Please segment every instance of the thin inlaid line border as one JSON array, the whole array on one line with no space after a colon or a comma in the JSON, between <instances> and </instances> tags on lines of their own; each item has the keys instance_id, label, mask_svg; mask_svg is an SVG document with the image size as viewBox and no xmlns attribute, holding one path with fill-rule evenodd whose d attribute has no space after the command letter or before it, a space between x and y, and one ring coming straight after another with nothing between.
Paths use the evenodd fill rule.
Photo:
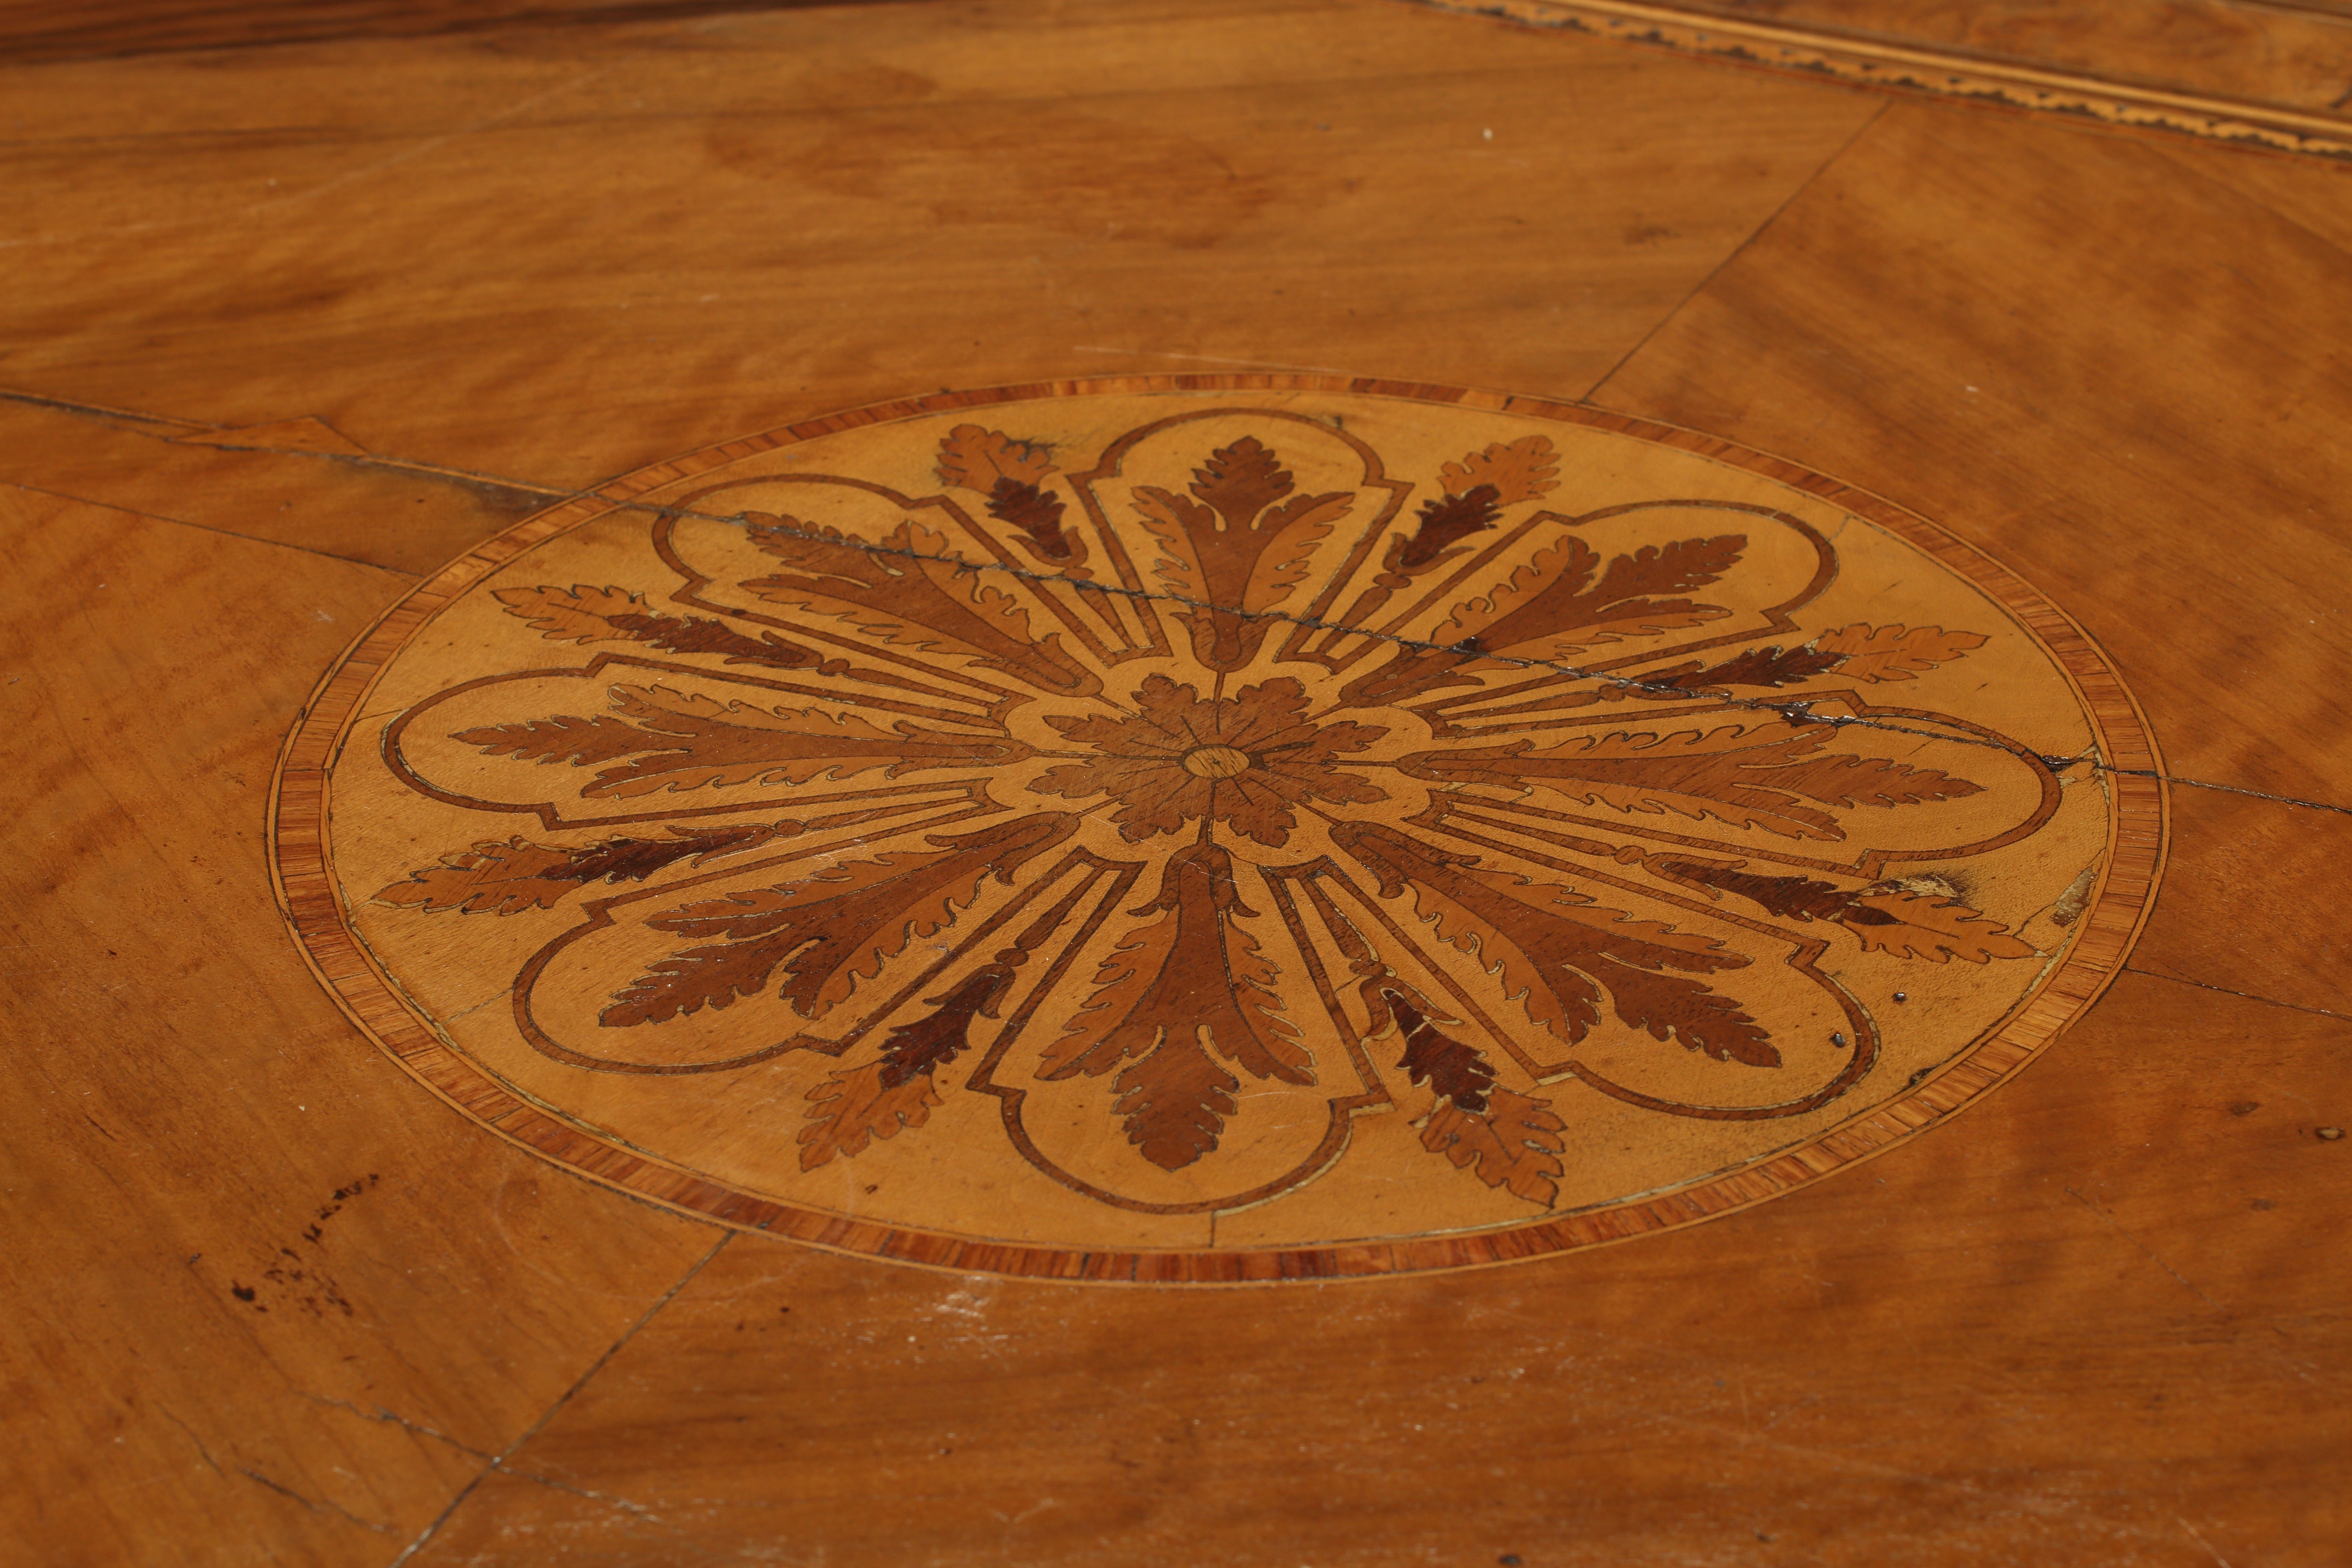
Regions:
<instances>
[{"instance_id":1,"label":"thin inlaid line border","mask_svg":"<svg viewBox=\"0 0 2352 1568\"><path fill-rule=\"evenodd\" d=\"M942 1269L1027 1279L1141 1285L1226 1285L1363 1278L1496 1266L1628 1240L1738 1212L1882 1152L1970 1104L2025 1067L2105 991L2150 913L2168 848L2168 799L2159 777L2163 763L2144 712L2090 635L2000 563L1918 514L1787 460L1711 436L1581 404L1377 378L1275 374L1185 374L1112 376L1033 383L888 401L787 426L646 467L522 521L443 566L380 616L325 672L291 727L274 771L268 804L268 857L273 889L303 958L358 1028L432 1092L516 1145L625 1194L700 1218L835 1250ZM376 679L415 632L460 594L523 551L657 488L758 453L860 427L942 412L1061 397L1214 392L1330 393L1486 409L1626 435L1760 474L1853 512L1927 552L2000 603L2049 652L2074 688L2113 805L2102 878L2066 952L2035 990L1977 1042L1906 1094L1791 1148L1661 1195L1496 1228L1393 1242L1242 1250L1087 1250L971 1239L856 1220L745 1194L694 1173L602 1141L530 1105L450 1048L376 968L349 928L328 861L328 776Z\"/></svg>"}]
</instances>

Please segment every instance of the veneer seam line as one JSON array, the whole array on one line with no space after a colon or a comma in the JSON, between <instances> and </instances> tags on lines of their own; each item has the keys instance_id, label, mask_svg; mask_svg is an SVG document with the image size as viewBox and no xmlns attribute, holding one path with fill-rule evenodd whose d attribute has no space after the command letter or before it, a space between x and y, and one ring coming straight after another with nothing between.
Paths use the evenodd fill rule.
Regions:
<instances>
[{"instance_id":1,"label":"veneer seam line","mask_svg":"<svg viewBox=\"0 0 2352 1568\"><path fill-rule=\"evenodd\" d=\"M1871 130L1893 106L1891 101L1882 103L1832 152L1823 160L1759 224L1747 234L1588 389L1580 401L1591 405L1601 390L1756 243Z\"/></svg>"},{"instance_id":2,"label":"veneer seam line","mask_svg":"<svg viewBox=\"0 0 2352 1568\"><path fill-rule=\"evenodd\" d=\"M362 452L352 453L197 438L195 432L231 436L255 426L229 426L50 397L12 389L0 389L0 400L91 419L129 434L142 436L168 444L213 450L328 461L359 468L380 469L532 495L554 503L593 496L596 487L570 489L473 470ZM177 426L192 435L165 437L119 421Z\"/></svg>"},{"instance_id":3,"label":"veneer seam line","mask_svg":"<svg viewBox=\"0 0 2352 1568\"><path fill-rule=\"evenodd\" d=\"M267 547L283 548L320 558L409 578L415 575L399 568L310 546L147 511L143 510L11 479L0 481L15 489L79 505L89 506L148 521L194 530Z\"/></svg>"},{"instance_id":4,"label":"veneer seam line","mask_svg":"<svg viewBox=\"0 0 2352 1568\"><path fill-rule=\"evenodd\" d=\"M386 1567L400 1568L421 1550L491 1474L511 1474L568 1490L572 1489L524 1472L509 1472L505 1463L537 1436L586 1384L599 1374L616 1354L718 1257L738 1232L729 1229L632 1323L532 1423L467 1482L434 1520Z\"/></svg>"},{"instance_id":5,"label":"veneer seam line","mask_svg":"<svg viewBox=\"0 0 2352 1568\"><path fill-rule=\"evenodd\" d=\"M2264 197L2249 185L2218 178L2213 171L2175 155L2182 150L2172 146L2156 149L2158 155L2184 179L2216 191L2232 200L2251 205L2264 216L2286 226L2340 258L2352 260L2352 246L2323 232ZM2352 100L2352 88L2347 88L2347 98Z\"/></svg>"}]
</instances>

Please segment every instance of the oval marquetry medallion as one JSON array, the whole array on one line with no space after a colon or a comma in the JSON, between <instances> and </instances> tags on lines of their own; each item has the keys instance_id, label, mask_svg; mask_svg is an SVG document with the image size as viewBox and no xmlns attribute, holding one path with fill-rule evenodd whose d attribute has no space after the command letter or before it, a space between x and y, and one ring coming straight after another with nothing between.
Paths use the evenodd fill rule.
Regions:
<instances>
[{"instance_id":1,"label":"oval marquetry medallion","mask_svg":"<svg viewBox=\"0 0 2352 1568\"><path fill-rule=\"evenodd\" d=\"M1121 379L942 395L823 419L659 466L526 521L438 574L370 630L321 686L282 763L273 840L287 909L321 975L384 1048L471 1116L595 1179L722 1220L845 1249L1021 1275L1178 1282L1378 1273L1521 1258L1683 1224L1779 1194L1921 1129L2013 1072L2095 995L2135 935L2161 864L2164 807L2146 725L2097 648L2015 577L1918 517L1769 458L1591 409L1428 387L1266 376Z\"/></svg>"}]
</instances>

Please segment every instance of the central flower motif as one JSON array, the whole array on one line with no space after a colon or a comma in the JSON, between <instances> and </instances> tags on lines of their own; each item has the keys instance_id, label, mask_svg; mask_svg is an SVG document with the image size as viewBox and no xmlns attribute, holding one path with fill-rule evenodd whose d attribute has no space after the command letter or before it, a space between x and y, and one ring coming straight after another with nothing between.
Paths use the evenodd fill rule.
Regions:
<instances>
[{"instance_id":1,"label":"central flower motif","mask_svg":"<svg viewBox=\"0 0 2352 1568\"><path fill-rule=\"evenodd\" d=\"M1297 825L1297 809L1315 809L1315 802L1361 805L1388 800L1387 792L1346 771L1339 759L1370 747L1389 733L1385 728L1348 721L1318 722L1307 715L1306 689L1298 679L1284 676L1243 688L1233 697L1202 697L1196 687L1154 673L1132 695L1134 709L1118 715L1050 716L1046 721L1069 740L1097 753L1053 767L1028 786L1034 793L1079 800L1108 795L1119 804L1112 818L1129 842L1181 831L1188 823L1221 824L1268 848L1281 848Z\"/></svg>"},{"instance_id":2,"label":"central flower motif","mask_svg":"<svg viewBox=\"0 0 2352 1568\"><path fill-rule=\"evenodd\" d=\"M1214 780L1237 777L1255 764L1249 753L1223 744L1213 744L1196 748L1183 754L1180 762L1186 771L1202 779Z\"/></svg>"}]
</instances>

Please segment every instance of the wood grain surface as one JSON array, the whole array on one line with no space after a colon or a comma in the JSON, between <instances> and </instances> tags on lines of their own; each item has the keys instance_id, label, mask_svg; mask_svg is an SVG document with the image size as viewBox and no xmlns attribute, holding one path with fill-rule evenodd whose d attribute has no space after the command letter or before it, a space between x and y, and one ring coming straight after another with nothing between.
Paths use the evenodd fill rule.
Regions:
<instances>
[{"instance_id":1,"label":"wood grain surface","mask_svg":"<svg viewBox=\"0 0 2352 1568\"><path fill-rule=\"evenodd\" d=\"M949 394L833 415L660 464L520 524L437 574L377 623L321 682L280 760L271 859L289 919L352 1019L436 1093L511 1138L629 1192L764 1233L941 1267L1098 1281L1225 1283L1479 1266L1627 1238L1776 1196L1928 1126L2012 1074L2105 987L2130 948L2162 872L2160 763L2129 694L2077 628L2001 568L1879 500L1708 437L1499 394L1313 376L1131 377Z\"/></svg>"},{"instance_id":2,"label":"wood grain surface","mask_svg":"<svg viewBox=\"0 0 2352 1568\"><path fill-rule=\"evenodd\" d=\"M9 1443L8 1530L22 1561L162 1562L176 1539L227 1562L393 1552L434 1520L455 1488L536 1417L711 1244L694 1226L576 1183L401 1094L387 1103L344 1048L348 1026L294 974L269 912L243 894L262 861L252 789L268 776L284 712L302 699L298 649L326 651L377 609L393 575L89 505L34 499L7 506L10 581L27 604L75 600L69 635L41 637L18 619L5 652L13 775L22 782L12 837L40 855L40 881L13 897L5 1186L11 1218L5 1357L22 1440ZM476 1193L475 1224L446 1235L446 1194ZM233 621L200 609L233 599L244 606Z\"/></svg>"},{"instance_id":3,"label":"wood grain surface","mask_svg":"<svg viewBox=\"0 0 2352 1568\"><path fill-rule=\"evenodd\" d=\"M2342 452L2317 411L2352 394L2342 362L2310 346L2347 321L2347 253L2271 204L2231 158L2094 137L2051 163L2017 122L1897 109L1594 395L1601 404L1659 413L1775 447L1803 445L1903 500L1922 481L1966 505L1958 531L2003 559L2033 559L2038 578L2131 673L2176 775L2284 799L2211 792L2175 798L2215 832L2184 831L2175 845L2182 872L2149 928L2149 955L2185 978L2336 1007L2347 973L2341 943L2294 918L2252 868L2257 845L2307 845L2317 867L2342 838L2352 730L2328 686L2352 651L2337 587L2352 566L2334 502ZM1887 178L1914 183L1924 194L1898 209L1856 198ZM2153 223L2172 237L2126 267L2112 249ZM2222 387L2263 438L2248 444L2214 410ZM2018 205L2010 195L2023 177L2046 199ZM1819 352L1794 357L1778 346L1794 339ZM2135 365L2124 393L2114 366Z\"/></svg>"},{"instance_id":4,"label":"wood grain surface","mask_svg":"<svg viewBox=\"0 0 2352 1568\"><path fill-rule=\"evenodd\" d=\"M2339 1145L2315 1141L2301 1096L2342 1076L2347 1024L2131 975L2046 1060L1946 1130L1811 1191L1683 1234L1526 1268L1202 1298L1120 1291L1077 1314L1065 1288L915 1275L883 1297L853 1262L737 1239L520 1452L518 1464L596 1498L496 1477L413 1562L426 1564L719 1561L814 1539L836 1561L1319 1563L2329 1563L2345 1534L2342 1289L2308 1241L2352 1200ZM2228 1046L2228 1066L2156 1044L2186 1037ZM923 1500L894 1513L869 1505L877 1489Z\"/></svg>"},{"instance_id":5,"label":"wood grain surface","mask_svg":"<svg viewBox=\"0 0 2352 1568\"><path fill-rule=\"evenodd\" d=\"M20 797L7 871L6 1415L0 1558L31 1563L1327 1563L2336 1564L2352 1530L2347 1274L2331 1246L2352 1200L2352 1038L2331 870L2346 846L2341 443L2352 188L2327 164L1849 88L1370 0L1089 5L942 1L10 67L1 324L10 542L0 755ZM1501 387L1713 432L1929 513L2078 619L2145 704L2171 782L2173 859L2133 969L2032 1067L1953 1122L1807 1191L1673 1234L1501 1270L1229 1292L1096 1291L846 1258L645 1206L499 1142L397 1071L316 986L271 907L263 837L270 763L313 683L356 632L444 561L587 485L716 440L883 398L1026 379L1256 368Z\"/></svg>"}]
</instances>

